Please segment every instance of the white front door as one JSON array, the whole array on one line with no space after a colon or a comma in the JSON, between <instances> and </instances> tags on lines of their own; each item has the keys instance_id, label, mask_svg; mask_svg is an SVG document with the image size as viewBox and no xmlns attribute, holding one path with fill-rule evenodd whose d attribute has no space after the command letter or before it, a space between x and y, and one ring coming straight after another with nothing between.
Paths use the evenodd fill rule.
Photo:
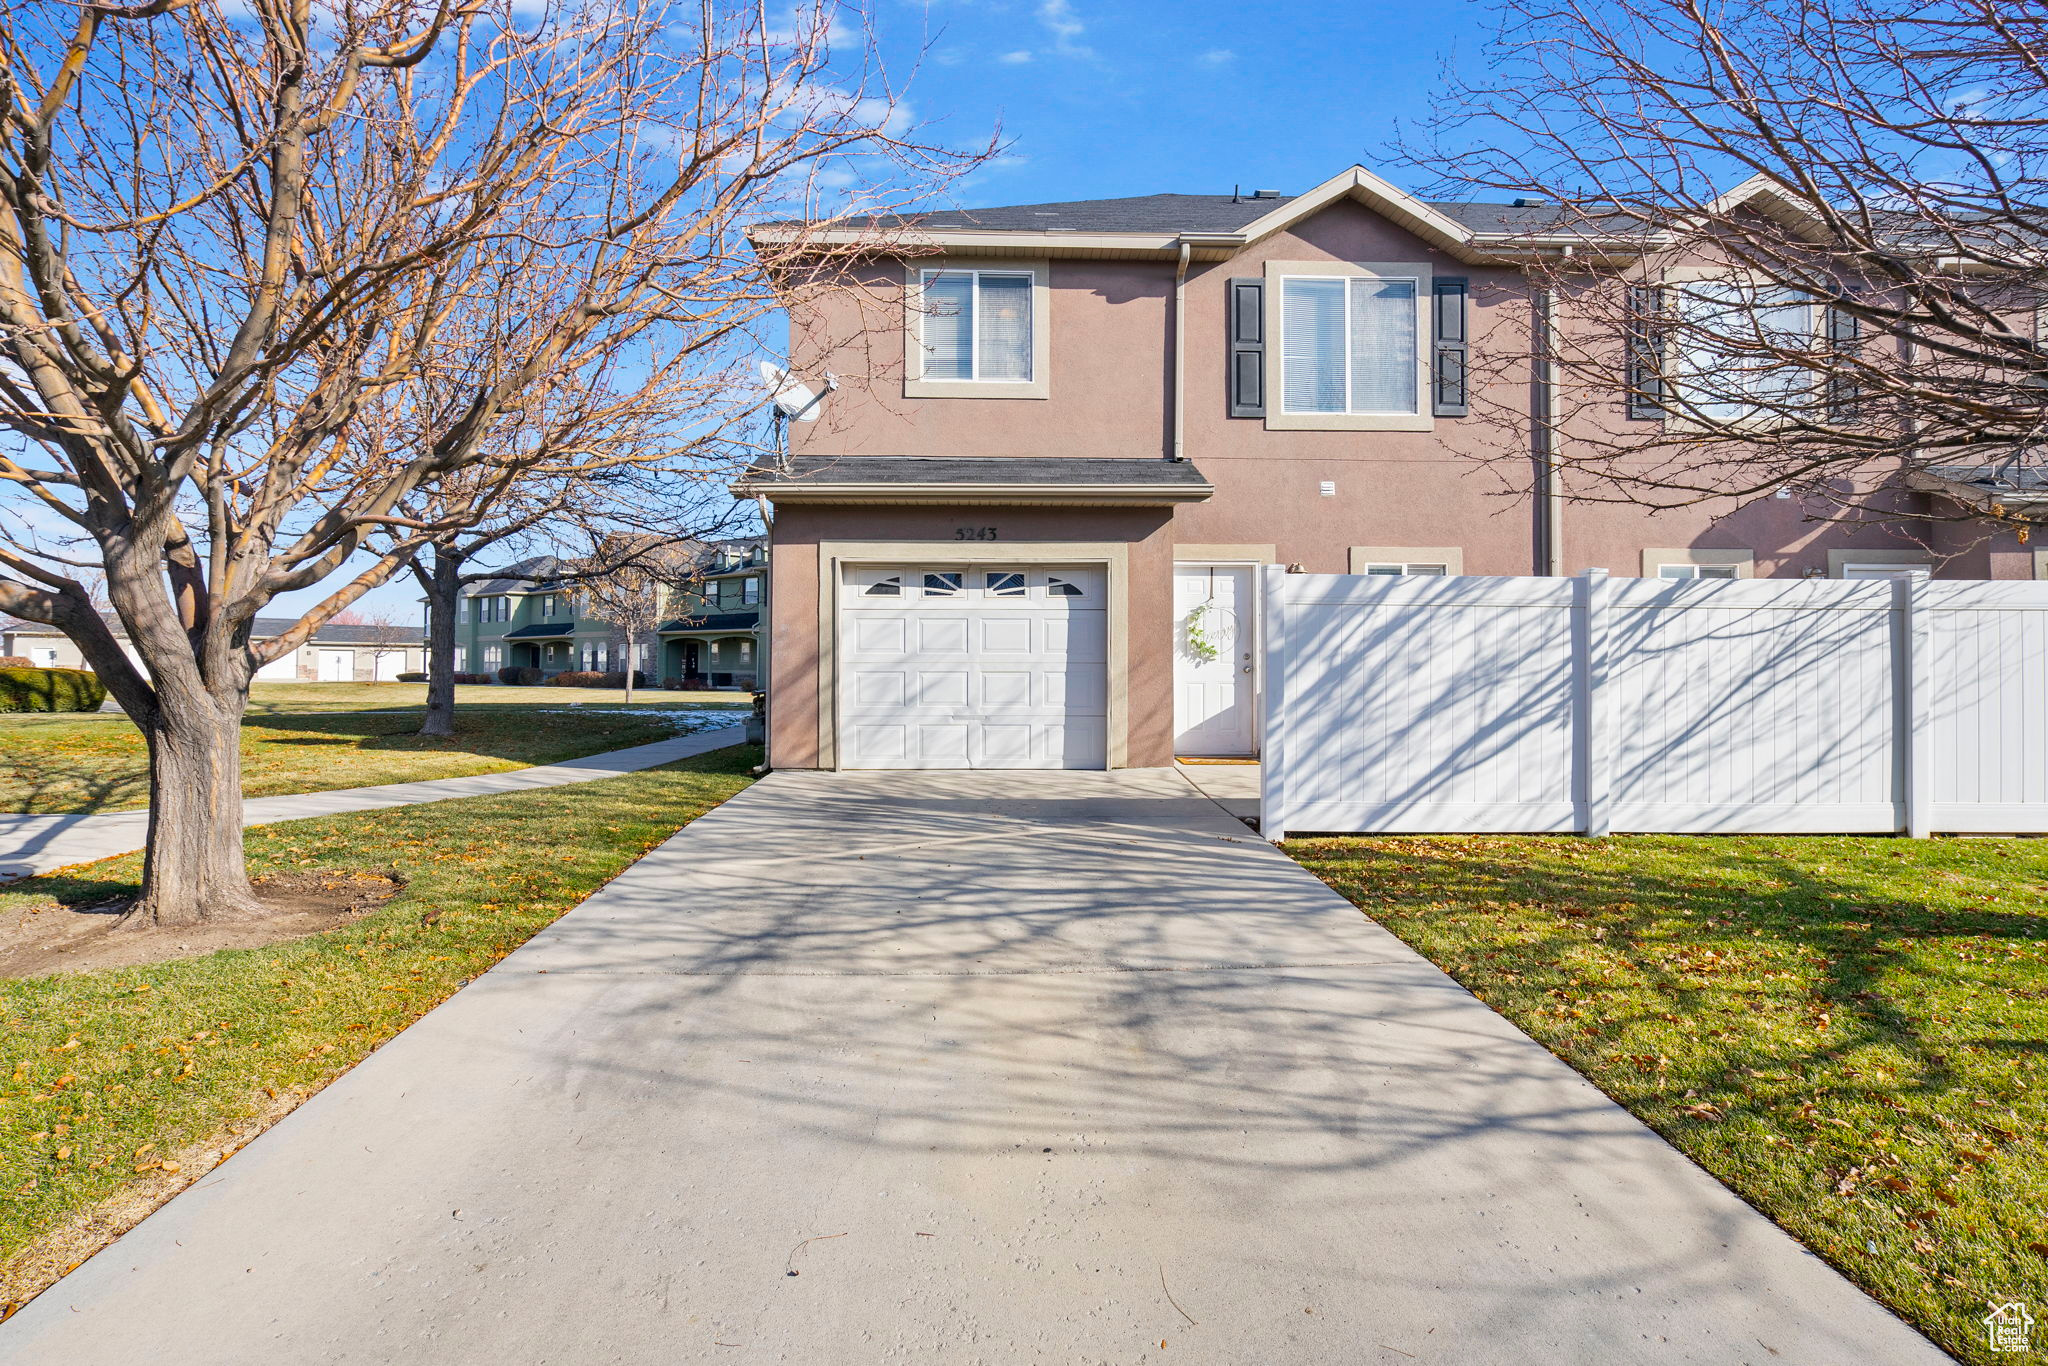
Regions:
<instances>
[{"instance_id":1,"label":"white front door","mask_svg":"<svg viewBox=\"0 0 2048 1366\"><path fill-rule=\"evenodd\" d=\"M353 681L355 660L354 651L320 650L319 655L319 677L321 681Z\"/></svg>"},{"instance_id":2,"label":"white front door","mask_svg":"<svg viewBox=\"0 0 2048 1366\"><path fill-rule=\"evenodd\" d=\"M1181 563L1175 566L1175 640L1176 754L1195 756L1248 756L1254 752L1255 650L1254 567Z\"/></svg>"},{"instance_id":3,"label":"white front door","mask_svg":"<svg viewBox=\"0 0 2048 1366\"><path fill-rule=\"evenodd\" d=\"M1098 568L1030 565L931 564L846 569L840 591L838 761L845 768L1104 768L1107 748L1107 625L1105 573Z\"/></svg>"}]
</instances>

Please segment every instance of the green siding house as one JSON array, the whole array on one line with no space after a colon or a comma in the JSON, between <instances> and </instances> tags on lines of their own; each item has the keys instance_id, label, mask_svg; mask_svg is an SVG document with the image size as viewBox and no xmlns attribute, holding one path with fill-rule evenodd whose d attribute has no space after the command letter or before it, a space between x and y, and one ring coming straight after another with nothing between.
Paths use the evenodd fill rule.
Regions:
<instances>
[{"instance_id":1,"label":"green siding house","mask_svg":"<svg viewBox=\"0 0 2048 1366\"><path fill-rule=\"evenodd\" d=\"M491 674L510 667L538 668L544 677L570 670L621 672L627 667L623 638L608 623L589 615L573 584L550 582L546 575L558 565L553 559L537 558L512 565L503 577L469 585L457 606L456 672ZM672 590L655 639L636 643L632 665L659 686L753 690L757 684L762 603L767 553L761 538L743 538L704 546L698 571L687 586Z\"/></svg>"}]
</instances>

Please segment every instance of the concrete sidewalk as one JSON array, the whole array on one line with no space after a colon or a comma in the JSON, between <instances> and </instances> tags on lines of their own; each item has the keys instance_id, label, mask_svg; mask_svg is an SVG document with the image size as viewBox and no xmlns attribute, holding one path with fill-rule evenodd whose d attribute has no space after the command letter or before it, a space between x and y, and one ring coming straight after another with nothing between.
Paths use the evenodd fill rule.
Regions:
<instances>
[{"instance_id":1,"label":"concrete sidewalk","mask_svg":"<svg viewBox=\"0 0 2048 1366\"><path fill-rule=\"evenodd\" d=\"M1689 1362L1870 1366L1947 1360L1548 1054L1168 771L1084 773L774 775L702 818L0 1327L0 1358L19 1366L425 1363L1201 1363L1235 1366Z\"/></svg>"},{"instance_id":2,"label":"concrete sidewalk","mask_svg":"<svg viewBox=\"0 0 2048 1366\"><path fill-rule=\"evenodd\" d=\"M245 800L243 808L244 826L593 781L638 771L741 742L745 728L732 725L554 764L491 774ZM0 815L0 881L15 879L143 848L147 833L147 810L104 814L64 815Z\"/></svg>"}]
</instances>

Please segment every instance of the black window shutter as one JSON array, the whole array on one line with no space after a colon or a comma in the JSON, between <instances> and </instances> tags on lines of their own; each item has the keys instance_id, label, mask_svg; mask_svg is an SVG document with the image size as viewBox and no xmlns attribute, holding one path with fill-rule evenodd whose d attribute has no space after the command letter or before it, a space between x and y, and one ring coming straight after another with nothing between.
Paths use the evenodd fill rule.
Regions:
<instances>
[{"instance_id":1,"label":"black window shutter","mask_svg":"<svg viewBox=\"0 0 2048 1366\"><path fill-rule=\"evenodd\" d=\"M1468 304L1469 281L1461 277L1436 277L1433 282L1433 414L1437 416L1464 416L1468 414L1468 376L1469 342Z\"/></svg>"},{"instance_id":2,"label":"black window shutter","mask_svg":"<svg viewBox=\"0 0 2048 1366\"><path fill-rule=\"evenodd\" d=\"M1842 368L1830 372L1826 384L1826 395L1829 420L1840 422L1856 421L1858 402L1858 388L1851 369L1853 357L1860 335L1860 319L1841 308L1832 306L1827 309L1827 337L1831 356Z\"/></svg>"},{"instance_id":3,"label":"black window shutter","mask_svg":"<svg viewBox=\"0 0 2048 1366\"><path fill-rule=\"evenodd\" d=\"M1233 278L1228 281L1228 373L1227 377L1228 415L1233 418L1263 418L1265 414L1265 347L1264 280L1259 278Z\"/></svg>"},{"instance_id":4,"label":"black window shutter","mask_svg":"<svg viewBox=\"0 0 2048 1366\"><path fill-rule=\"evenodd\" d=\"M1626 416L1633 420L1657 420L1663 416L1664 382L1662 374L1664 290L1655 286L1629 286L1628 291L1626 378Z\"/></svg>"}]
</instances>

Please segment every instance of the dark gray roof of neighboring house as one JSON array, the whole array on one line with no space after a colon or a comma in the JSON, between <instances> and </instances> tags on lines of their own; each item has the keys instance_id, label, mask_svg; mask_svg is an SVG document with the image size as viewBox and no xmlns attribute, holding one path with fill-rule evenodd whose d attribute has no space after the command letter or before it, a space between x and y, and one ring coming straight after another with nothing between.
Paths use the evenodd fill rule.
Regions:
<instances>
[{"instance_id":1,"label":"dark gray roof of neighboring house","mask_svg":"<svg viewBox=\"0 0 2048 1366\"><path fill-rule=\"evenodd\" d=\"M490 594L518 591L528 592L547 591L549 577L562 572L562 562L554 556L534 556L514 563L500 572L514 577L500 577L483 580L463 586L462 591L465 595Z\"/></svg>"},{"instance_id":2,"label":"dark gray roof of neighboring house","mask_svg":"<svg viewBox=\"0 0 2048 1366\"><path fill-rule=\"evenodd\" d=\"M573 635L574 631L573 625L568 623L554 624L543 623L524 626L505 633L502 639L529 639L559 637Z\"/></svg>"},{"instance_id":3,"label":"dark gray roof of neighboring house","mask_svg":"<svg viewBox=\"0 0 2048 1366\"><path fill-rule=\"evenodd\" d=\"M1294 196L1255 199L1228 195L1156 194L1141 196L858 217L833 221L833 225L846 227L914 225L932 229L1011 231L1071 231L1155 233L1237 232L1290 201ZM1424 201L1433 209L1471 229L1482 232L1525 231L1555 225L1559 212L1554 206L1480 202Z\"/></svg>"},{"instance_id":4,"label":"dark gray roof of neighboring house","mask_svg":"<svg viewBox=\"0 0 2048 1366\"><path fill-rule=\"evenodd\" d=\"M759 611L729 613L715 613L674 619L663 623L657 628L658 632L668 634L687 632L714 631L743 633L759 629Z\"/></svg>"},{"instance_id":5,"label":"dark gray roof of neighboring house","mask_svg":"<svg viewBox=\"0 0 2048 1366\"><path fill-rule=\"evenodd\" d=\"M389 627L354 624L329 623L314 633L310 643L338 645L346 644L367 645L381 644L417 645L424 643L425 633L422 627L394 625ZM297 618L279 617L258 617L253 624L252 636L258 639L274 638L297 624ZM0 630L62 634L57 627L16 619L0 619ZM108 615L108 624L117 636L125 638L125 631L117 620Z\"/></svg>"},{"instance_id":6,"label":"dark gray roof of neighboring house","mask_svg":"<svg viewBox=\"0 0 2048 1366\"><path fill-rule=\"evenodd\" d=\"M864 456L792 456L787 472L762 471L748 475L748 481L762 484L817 483L989 485L993 484L1173 486L1204 487L1208 481L1191 462L1155 458L1113 459L1074 457L1020 457L1016 458Z\"/></svg>"},{"instance_id":7,"label":"dark gray roof of neighboring house","mask_svg":"<svg viewBox=\"0 0 2048 1366\"><path fill-rule=\"evenodd\" d=\"M1928 467L1924 473L1941 480L1970 487L1988 493L2007 492L2034 495L2048 494L2048 467L2036 465L2016 465L2010 468L1989 464L1977 465L1949 465Z\"/></svg>"}]
</instances>

